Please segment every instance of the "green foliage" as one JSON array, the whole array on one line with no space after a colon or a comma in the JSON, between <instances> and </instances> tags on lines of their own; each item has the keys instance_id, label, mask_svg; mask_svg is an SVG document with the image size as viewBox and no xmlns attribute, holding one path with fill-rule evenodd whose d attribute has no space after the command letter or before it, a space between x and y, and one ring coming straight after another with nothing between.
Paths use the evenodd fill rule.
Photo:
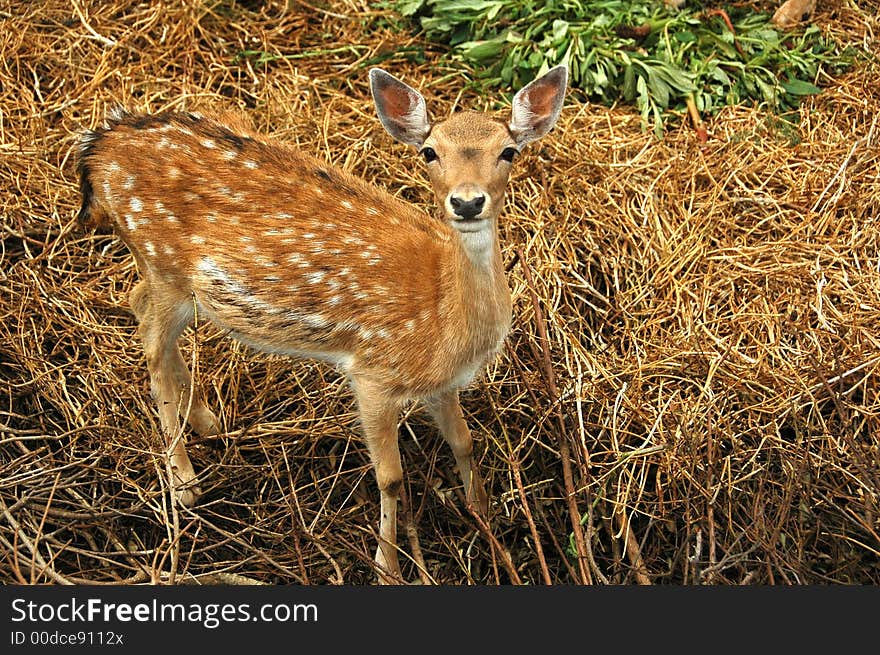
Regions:
<instances>
[{"instance_id":1,"label":"green foliage","mask_svg":"<svg viewBox=\"0 0 880 655\"><path fill-rule=\"evenodd\" d=\"M558 62L568 61L572 84L592 100L610 104L620 101L635 102L646 126L652 124L659 137L669 110L682 111L689 97L701 113L712 114L725 105L756 102L779 114L798 106L804 96L819 93L820 70L833 75L852 65L853 55L822 34L816 26L789 33L777 31L766 14L756 14L744 8L729 10L733 33L721 17L699 8L668 9L661 0L554 0L538 2L518 0L400 0L391 4L398 12L416 22L428 39L451 45L451 55L482 71L480 80L487 86L519 87Z\"/></svg>"}]
</instances>

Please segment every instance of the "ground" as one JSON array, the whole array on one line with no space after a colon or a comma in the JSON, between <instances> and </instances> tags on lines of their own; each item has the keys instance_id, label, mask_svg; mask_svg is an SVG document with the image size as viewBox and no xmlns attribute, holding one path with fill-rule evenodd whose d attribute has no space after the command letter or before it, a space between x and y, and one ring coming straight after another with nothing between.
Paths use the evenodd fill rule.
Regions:
<instances>
[{"instance_id":1,"label":"ground","mask_svg":"<svg viewBox=\"0 0 880 655\"><path fill-rule=\"evenodd\" d=\"M877 16L853 3L821 3L812 21L863 52L856 66L840 78L818 80L824 92L805 101L795 124L780 121L757 107L732 107L705 119L709 137L703 144L685 120L674 122L661 141L644 129L633 107L596 105L572 92L556 130L517 161L500 232L515 304L513 330L503 354L461 396L493 501L484 524L466 509L451 455L417 405L403 416L400 428L409 511L403 514L404 574L427 583L877 584L880 580L880 386L880 78ZM183 9L138 2L49 2L14 2L0 13L0 179L0 413L0 581L9 582L371 583L379 498L344 380L331 367L252 353L204 325L185 334L181 344L225 427L219 437L191 438L190 453L205 477L203 501L190 511L170 505L146 369L126 297L138 277L131 257L112 232L83 230L75 222L79 199L73 148L80 130L100 124L108 108L233 110L244 114L256 129L303 148L429 210L431 200L421 162L382 131L370 101L366 70L377 62L423 92L435 117L462 106L504 113L502 97L479 96L442 49L392 27L387 11L353 0L322 3L189 3Z\"/></svg>"}]
</instances>

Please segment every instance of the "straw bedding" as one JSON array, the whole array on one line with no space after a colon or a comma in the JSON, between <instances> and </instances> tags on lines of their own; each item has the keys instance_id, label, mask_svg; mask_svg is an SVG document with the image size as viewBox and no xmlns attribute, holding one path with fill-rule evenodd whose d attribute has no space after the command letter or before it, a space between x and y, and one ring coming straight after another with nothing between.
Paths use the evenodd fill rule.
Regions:
<instances>
[{"instance_id":1,"label":"straw bedding","mask_svg":"<svg viewBox=\"0 0 880 655\"><path fill-rule=\"evenodd\" d=\"M558 128L517 161L500 233L515 303L514 327L505 351L461 397L494 505L484 523L465 506L450 452L419 407L409 408L400 425L407 503L401 519L402 566L409 579L451 584L568 583L759 584L880 584L880 124L879 22L868 3L828 2L813 20L867 55L843 78L819 80L826 92L805 102L796 127L749 107L728 108L708 120L710 139L702 146L685 120L659 141L642 129L633 108L594 106L572 93ZM388 27L383 12L357 0L323 3L153 3L49 0L43 3L12 2L0 10L0 489L0 580L6 583L371 583L379 498L344 379L325 365L255 354L207 325L186 332L180 344L226 429L219 437L190 438L189 452L204 479L201 504L189 511L170 505L161 442L142 352L125 296L138 279L132 258L111 232L78 228L74 146L78 130L99 124L107 108L236 110L256 126L430 209L430 192L414 154L392 141L377 122L369 97L367 69L376 62L423 90L435 117L462 106L501 111L501 105L468 89L466 71L439 64L441 50ZM280 56L262 64L244 50Z\"/></svg>"}]
</instances>

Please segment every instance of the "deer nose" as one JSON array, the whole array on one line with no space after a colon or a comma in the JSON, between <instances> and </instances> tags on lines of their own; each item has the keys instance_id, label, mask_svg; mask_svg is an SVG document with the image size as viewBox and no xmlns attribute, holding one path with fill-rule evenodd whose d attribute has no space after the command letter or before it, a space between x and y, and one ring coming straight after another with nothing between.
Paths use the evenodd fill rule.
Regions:
<instances>
[{"instance_id":1,"label":"deer nose","mask_svg":"<svg viewBox=\"0 0 880 655\"><path fill-rule=\"evenodd\" d=\"M482 212L485 204L485 195L480 194L469 199L465 200L457 196L451 196L449 200L451 206L455 214L465 220L474 218Z\"/></svg>"}]
</instances>

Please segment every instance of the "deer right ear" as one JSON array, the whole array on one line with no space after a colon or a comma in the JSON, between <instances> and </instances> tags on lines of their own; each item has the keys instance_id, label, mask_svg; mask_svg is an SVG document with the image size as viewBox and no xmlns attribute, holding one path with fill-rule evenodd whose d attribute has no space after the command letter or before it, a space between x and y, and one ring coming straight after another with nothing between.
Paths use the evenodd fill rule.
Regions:
<instances>
[{"instance_id":1,"label":"deer right ear","mask_svg":"<svg viewBox=\"0 0 880 655\"><path fill-rule=\"evenodd\" d=\"M430 132L431 127L423 96L417 91L383 70L378 68L372 68L369 74L372 93L378 116L385 129L396 139L404 143L420 148Z\"/></svg>"}]
</instances>

